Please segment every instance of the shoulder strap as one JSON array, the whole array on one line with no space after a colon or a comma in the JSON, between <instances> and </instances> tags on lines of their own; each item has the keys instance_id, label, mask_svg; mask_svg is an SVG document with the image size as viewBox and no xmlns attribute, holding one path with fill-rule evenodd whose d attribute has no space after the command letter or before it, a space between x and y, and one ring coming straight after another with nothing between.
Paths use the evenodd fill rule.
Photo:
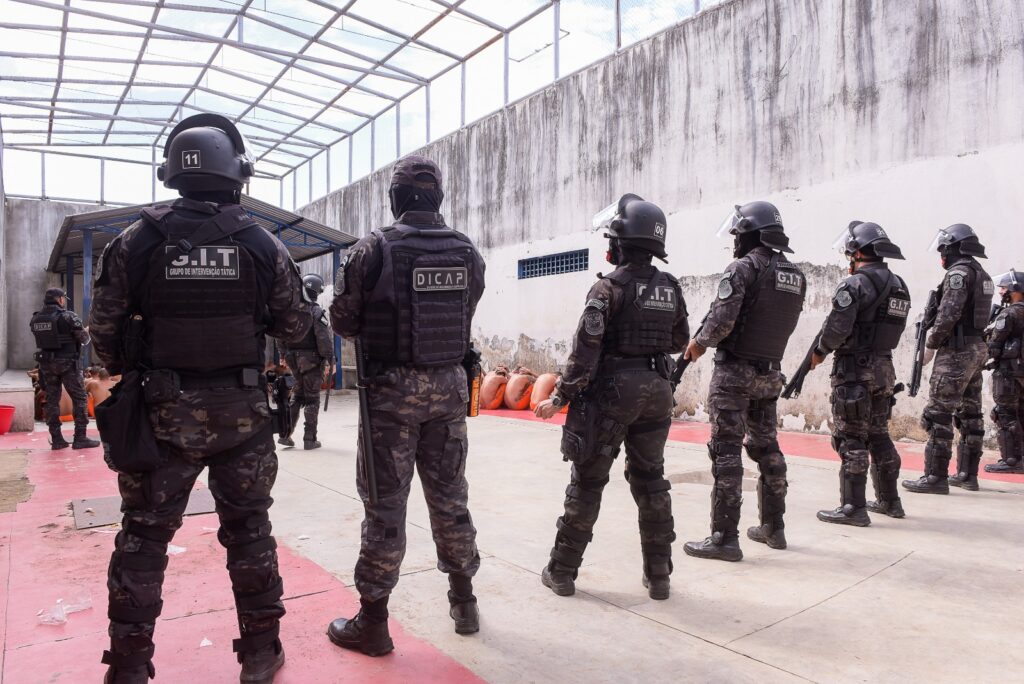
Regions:
<instances>
[{"instance_id":1,"label":"shoulder strap","mask_svg":"<svg viewBox=\"0 0 1024 684\"><path fill-rule=\"evenodd\" d=\"M158 227L166 217L168 215L173 212L173 208L166 205L156 205L158 206L147 207L143 208L140 213L143 218L153 225Z\"/></svg>"},{"instance_id":2,"label":"shoulder strap","mask_svg":"<svg viewBox=\"0 0 1024 684\"><path fill-rule=\"evenodd\" d=\"M879 304L888 297L895 285L894 278L899 278L890 272L890 276L884 285L880 284L867 269L860 274L865 275L875 288L877 295L868 308L871 311L876 311Z\"/></svg>"},{"instance_id":3,"label":"shoulder strap","mask_svg":"<svg viewBox=\"0 0 1024 684\"><path fill-rule=\"evenodd\" d=\"M775 271L780 259L780 254L774 251L770 260L767 266L758 276L752 284L750 288L755 288L761 284L769 275Z\"/></svg>"}]
</instances>

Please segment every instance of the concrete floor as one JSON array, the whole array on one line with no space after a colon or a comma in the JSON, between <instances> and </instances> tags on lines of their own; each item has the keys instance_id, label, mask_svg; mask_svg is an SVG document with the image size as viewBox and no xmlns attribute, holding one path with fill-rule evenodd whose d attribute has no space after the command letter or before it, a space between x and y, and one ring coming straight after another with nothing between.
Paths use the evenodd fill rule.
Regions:
<instances>
[{"instance_id":1,"label":"concrete floor","mask_svg":"<svg viewBox=\"0 0 1024 684\"><path fill-rule=\"evenodd\" d=\"M787 551L774 551L743 538L744 560L735 564L689 558L682 553L681 542L707 536L709 516L708 460L703 444L670 443L666 452L678 536L672 597L663 603L649 600L643 588L635 506L617 467L605 492L602 513L572 598L555 597L538 579L550 548L569 470L558 454L560 427L487 415L469 420L471 505L483 562L476 584L482 615L482 631L472 638L454 635L447 614L445 577L437 571L422 492L414 485L409 511L408 548L401 580L391 600L392 615L406 628L490 682L580 682L675 681L752 682L1020 681L1024 670L1020 620L1024 603L1024 484L983 481L982 492L903 496L908 518L899 521L876 515L871 528L836 527L816 521L814 511L838 503L837 462L791 456ZM357 406L352 395L334 397L321 423L321 451L283 450L272 515L278 539L351 586L362 510L354 485ZM746 492L742 529L756 521L756 496Z\"/></svg>"}]
</instances>

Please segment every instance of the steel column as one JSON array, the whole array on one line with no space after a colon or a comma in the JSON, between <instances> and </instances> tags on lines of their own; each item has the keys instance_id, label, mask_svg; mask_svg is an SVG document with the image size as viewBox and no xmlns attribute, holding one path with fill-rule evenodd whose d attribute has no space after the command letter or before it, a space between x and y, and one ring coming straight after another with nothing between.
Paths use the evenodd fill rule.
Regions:
<instances>
[{"instance_id":1,"label":"steel column","mask_svg":"<svg viewBox=\"0 0 1024 684\"><path fill-rule=\"evenodd\" d=\"M342 338L335 334L334 339L335 369L335 388L339 389L343 387L342 352ZM340 250L335 248L332 253L332 262L333 266L332 277L332 282L336 281L340 267Z\"/></svg>"},{"instance_id":2,"label":"steel column","mask_svg":"<svg viewBox=\"0 0 1024 684\"><path fill-rule=\"evenodd\" d=\"M89 325L89 319L92 296L93 246L92 240L93 236L92 230L87 229L82 231L83 245L83 298L82 313L81 317L85 325ZM85 348L85 363L88 364L91 356L91 345Z\"/></svg>"},{"instance_id":3,"label":"steel column","mask_svg":"<svg viewBox=\"0 0 1024 684\"><path fill-rule=\"evenodd\" d=\"M66 260L65 291L67 292L68 308L75 311L74 302L75 291L74 282L75 269L74 266L74 257L71 255L67 255Z\"/></svg>"}]
</instances>

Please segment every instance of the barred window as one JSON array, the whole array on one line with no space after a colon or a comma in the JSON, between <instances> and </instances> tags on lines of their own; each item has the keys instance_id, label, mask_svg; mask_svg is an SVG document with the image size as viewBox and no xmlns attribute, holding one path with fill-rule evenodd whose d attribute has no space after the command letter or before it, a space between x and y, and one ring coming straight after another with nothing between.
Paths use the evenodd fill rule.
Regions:
<instances>
[{"instance_id":1,"label":"barred window","mask_svg":"<svg viewBox=\"0 0 1024 684\"><path fill-rule=\"evenodd\" d=\"M587 270L589 266L589 249L583 249L566 252L518 260L518 279L524 279Z\"/></svg>"}]
</instances>

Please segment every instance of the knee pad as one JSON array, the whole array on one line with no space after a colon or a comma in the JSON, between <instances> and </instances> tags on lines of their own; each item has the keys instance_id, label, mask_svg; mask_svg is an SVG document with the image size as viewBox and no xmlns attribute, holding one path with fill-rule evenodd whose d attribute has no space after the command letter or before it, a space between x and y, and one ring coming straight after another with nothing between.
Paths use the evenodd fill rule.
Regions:
<instances>
[{"instance_id":1,"label":"knee pad","mask_svg":"<svg viewBox=\"0 0 1024 684\"><path fill-rule=\"evenodd\" d=\"M937 439L943 439L950 440L955 436L952 428L953 420L953 416L951 413L935 412L930 412L926 409L921 418L921 426L933 437Z\"/></svg>"},{"instance_id":2,"label":"knee pad","mask_svg":"<svg viewBox=\"0 0 1024 684\"><path fill-rule=\"evenodd\" d=\"M732 476L742 477L743 473L742 458L742 446L738 444L721 443L713 440L709 445L712 461L712 472L716 480L720 478Z\"/></svg>"},{"instance_id":3,"label":"knee pad","mask_svg":"<svg viewBox=\"0 0 1024 684\"><path fill-rule=\"evenodd\" d=\"M1014 408L999 406L992 408L991 417L996 426L1002 429L1011 429L1019 422L1019 418Z\"/></svg>"}]
</instances>

